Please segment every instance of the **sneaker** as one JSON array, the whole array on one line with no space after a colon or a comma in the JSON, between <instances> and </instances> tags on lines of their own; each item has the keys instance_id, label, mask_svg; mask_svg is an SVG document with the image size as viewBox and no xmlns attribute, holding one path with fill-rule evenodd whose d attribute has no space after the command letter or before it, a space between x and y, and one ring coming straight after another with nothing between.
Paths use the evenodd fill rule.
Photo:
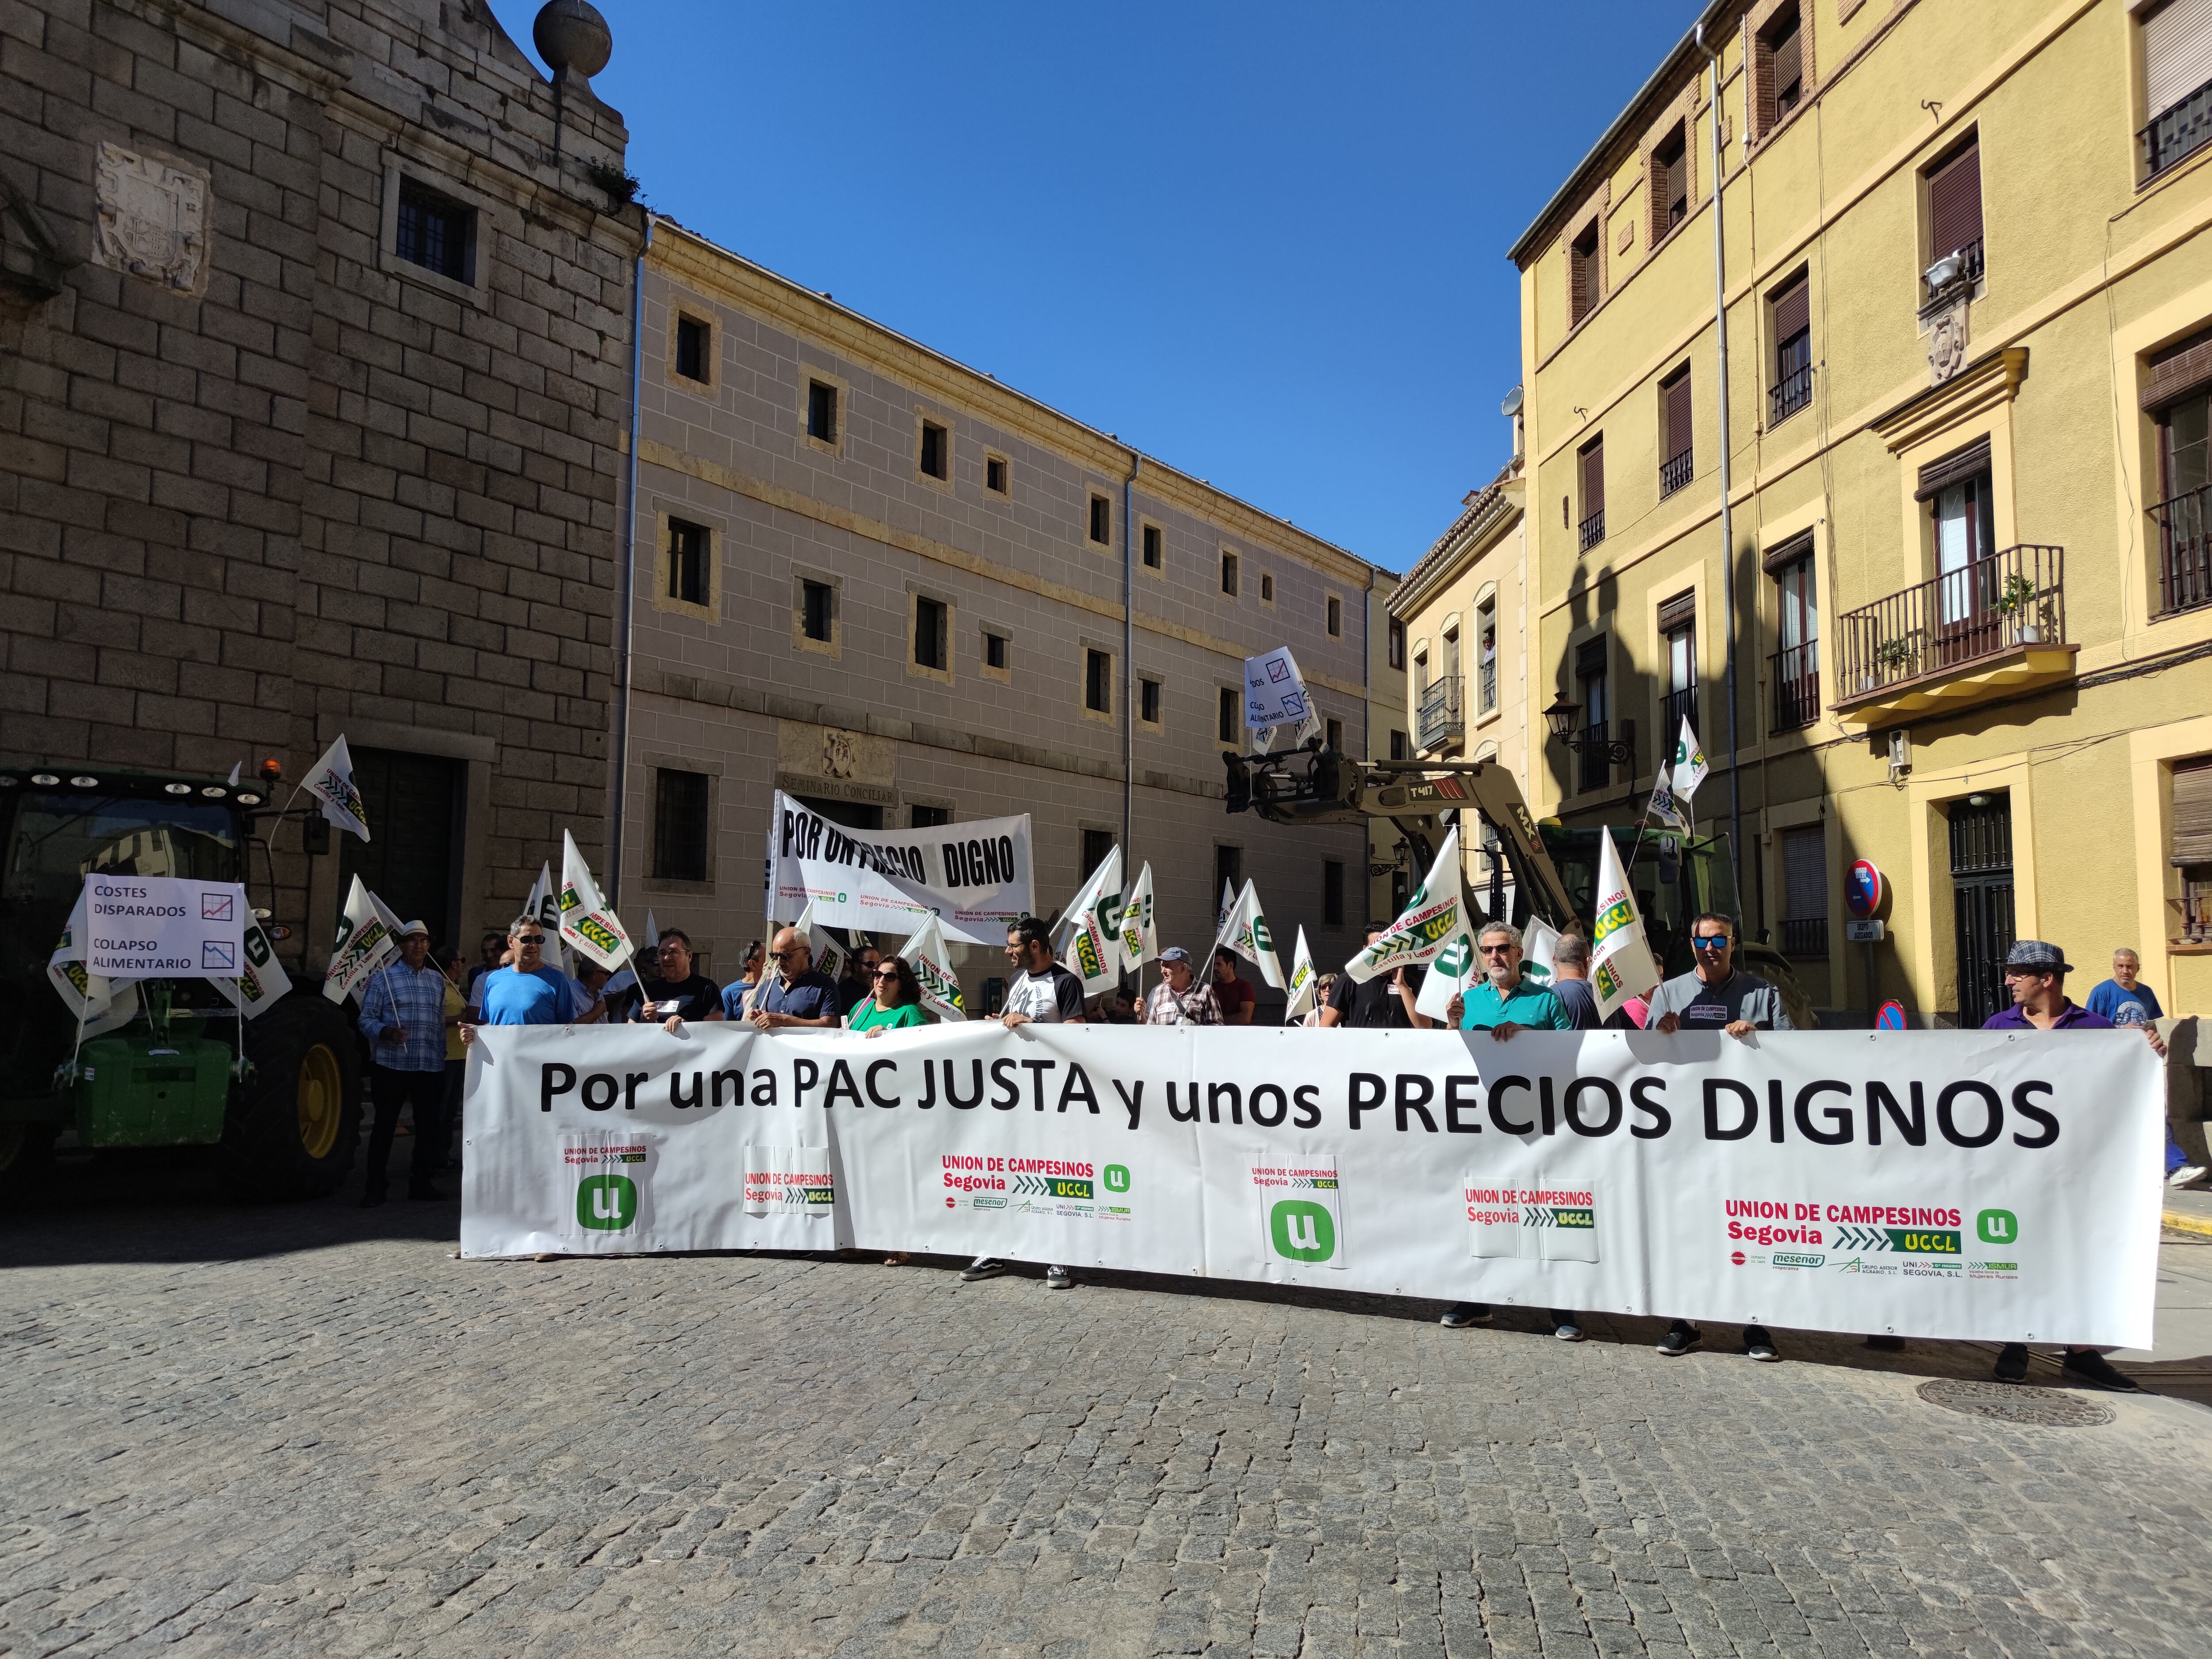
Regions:
<instances>
[{"instance_id":1,"label":"sneaker","mask_svg":"<svg viewBox=\"0 0 2212 1659\"><path fill-rule=\"evenodd\" d=\"M1490 1304L1471 1302L1462 1302L1455 1304L1441 1316L1440 1323L1447 1328L1463 1328L1474 1326L1489 1324L1493 1317Z\"/></svg>"},{"instance_id":2,"label":"sneaker","mask_svg":"<svg viewBox=\"0 0 2212 1659\"><path fill-rule=\"evenodd\" d=\"M979 1255L959 1276L963 1282L975 1282L999 1276L1006 1272L1007 1264L1001 1260Z\"/></svg>"},{"instance_id":3,"label":"sneaker","mask_svg":"<svg viewBox=\"0 0 2212 1659\"><path fill-rule=\"evenodd\" d=\"M1657 1351L1664 1357L1680 1357L1692 1352L1702 1344L1703 1331L1683 1321L1677 1320L1671 1323L1668 1329L1657 1346Z\"/></svg>"},{"instance_id":4,"label":"sneaker","mask_svg":"<svg viewBox=\"0 0 2212 1659\"><path fill-rule=\"evenodd\" d=\"M2061 1369L2069 1379L2087 1385L2116 1392L2139 1392L2141 1387L2136 1381L2114 1369L2102 1354L2085 1350L2072 1350L2064 1354Z\"/></svg>"},{"instance_id":5,"label":"sneaker","mask_svg":"<svg viewBox=\"0 0 2212 1659\"><path fill-rule=\"evenodd\" d=\"M2205 1167L2184 1164L2166 1177L2166 1185L2172 1188L2184 1188L2203 1178L2208 1172Z\"/></svg>"},{"instance_id":6,"label":"sneaker","mask_svg":"<svg viewBox=\"0 0 2212 1659\"><path fill-rule=\"evenodd\" d=\"M1769 1332L1763 1327L1747 1326L1743 1332L1747 1356L1753 1360L1763 1363L1778 1362L1779 1354Z\"/></svg>"},{"instance_id":7,"label":"sneaker","mask_svg":"<svg viewBox=\"0 0 2212 1659\"><path fill-rule=\"evenodd\" d=\"M1554 1336L1559 1340L1568 1342L1581 1342L1583 1339L1583 1330L1572 1316L1554 1313Z\"/></svg>"},{"instance_id":8,"label":"sneaker","mask_svg":"<svg viewBox=\"0 0 2212 1659\"><path fill-rule=\"evenodd\" d=\"M1864 1346L1870 1350L1884 1352L1896 1352L1903 1350L1905 1346L1905 1339L1892 1334L1869 1334L1865 1338Z\"/></svg>"},{"instance_id":9,"label":"sneaker","mask_svg":"<svg viewBox=\"0 0 2212 1659\"><path fill-rule=\"evenodd\" d=\"M1993 1368L1993 1376L1996 1381L2006 1383L2021 1383L2025 1381L2028 1365L2028 1351L2024 1344L2014 1342L2003 1345Z\"/></svg>"},{"instance_id":10,"label":"sneaker","mask_svg":"<svg viewBox=\"0 0 2212 1659\"><path fill-rule=\"evenodd\" d=\"M1054 1264L1048 1266L1044 1277L1044 1286L1048 1290L1064 1290L1073 1287L1074 1280L1069 1269L1064 1266Z\"/></svg>"}]
</instances>

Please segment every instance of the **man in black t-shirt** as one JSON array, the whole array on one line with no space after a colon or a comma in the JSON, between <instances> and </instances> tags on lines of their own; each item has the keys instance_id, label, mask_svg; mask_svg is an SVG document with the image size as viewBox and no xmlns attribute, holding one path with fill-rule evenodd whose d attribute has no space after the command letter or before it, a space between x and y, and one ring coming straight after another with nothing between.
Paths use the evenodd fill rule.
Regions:
<instances>
[{"instance_id":1,"label":"man in black t-shirt","mask_svg":"<svg viewBox=\"0 0 2212 1659\"><path fill-rule=\"evenodd\" d=\"M1340 973L1320 1015L1323 1028L1381 1029L1429 1028L1436 1022L1413 1011L1425 975L1419 968L1401 966L1395 972L1356 983L1348 972ZM1387 924L1371 924L1364 936L1370 946L1387 931Z\"/></svg>"},{"instance_id":2,"label":"man in black t-shirt","mask_svg":"<svg viewBox=\"0 0 2212 1659\"><path fill-rule=\"evenodd\" d=\"M692 1020L721 1020L724 1017L720 1004L720 988L715 981L696 972L689 935L678 929L665 929L659 937L658 975L642 980L642 1001L635 1018L657 1023L673 1018Z\"/></svg>"}]
</instances>

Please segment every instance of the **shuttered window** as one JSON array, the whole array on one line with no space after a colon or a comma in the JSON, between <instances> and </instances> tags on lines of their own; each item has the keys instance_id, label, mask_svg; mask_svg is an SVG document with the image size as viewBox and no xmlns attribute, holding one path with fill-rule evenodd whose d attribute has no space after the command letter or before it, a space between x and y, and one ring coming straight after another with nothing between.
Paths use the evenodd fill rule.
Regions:
<instances>
[{"instance_id":1,"label":"shuttered window","mask_svg":"<svg viewBox=\"0 0 2212 1659\"><path fill-rule=\"evenodd\" d=\"M1599 295L1599 229L1594 222L1571 242L1569 253L1570 310L1570 326L1577 325L1595 307Z\"/></svg>"},{"instance_id":2,"label":"shuttered window","mask_svg":"<svg viewBox=\"0 0 2212 1659\"><path fill-rule=\"evenodd\" d=\"M1771 302L1775 336L1778 343L1786 343L1809 331L1809 287L1807 274L1801 273L1775 295Z\"/></svg>"},{"instance_id":3,"label":"shuttered window","mask_svg":"<svg viewBox=\"0 0 2212 1659\"><path fill-rule=\"evenodd\" d=\"M1653 150L1650 160L1651 223L1650 240L1655 243L1688 216L1689 173L1685 127L1679 122Z\"/></svg>"},{"instance_id":4,"label":"shuttered window","mask_svg":"<svg viewBox=\"0 0 2212 1659\"><path fill-rule=\"evenodd\" d=\"M2154 119L2212 80L2212 0L2171 0L2143 21L2142 31L2147 113Z\"/></svg>"},{"instance_id":5,"label":"shuttered window","mask_svg":"<svg viewBox=\"0 0 2212 1659\"><path fill-rule=\"evenodd\" d=\"M2147 362L2150 376L2141 399L2143 409L2154 412L2212 386L2212 329L2208 329L2152 355Z\"/></svg>"},{"instance_id":6,"label":"shuttered window","mask_svg":"<svg viewBox=\"0 0 2212 1659\"><path fill-rule=\"evenodd\" d=\"M1976 251L1983 240L1984 229L1978 137L1929 172L1928 187L1929 224L1929 264L1952 252Z\"/></svg>"},{"instance_id":7,"label":"shuttered window","mask_svg":"<svg viewBox=\"0 0 2212 1659\"><path fill-rule=\"evenodd\" d=\"M1662 386L1662 455L1668 459L1688 453L1692 448L1692 428L1691 374L1686 367Z\"/></svg>"},{"instance_id":8,"label":"shuttered window","mask_svg":"<svg viewBox=\"0 0 2212 1659\"><path fill-rule=\"evenodd\" d=\"M2177 762L2172 769L2172 835L2170 850L2170 862L2176 866L2212 863L2212 756Z\"/></svg>"},{"instance_id":9,"label":"shuttered window","mask_svg":"<svg viewBox=\"0 0 2212 1659\"><path fill-rule=\"evenodd\" d=\"M1990 468L1990 442L1986 436L1921 467L1914 498L1921 501L1935 497L1951 486L1977 476L1988 473Z\"/></svg>"},{"instance_id":10,"label":"shuttered window","mask_svg":"<svg viewBox=\"0 0 2212 1659\"><path fill-rule=\"evenodd\" d=\"M1605 506L1603 449L1601 438L1590 443L1580 452L1581 516L1587 520L1602 513Z\"/></svg>"},{"instance_id":11,"label":"shuttered window","mask_svg":"<svg viewBox=\"0 0 2212 1659\"><path fill-rule=\"evenodd\" d=\"M1781 836L1784 915L1787 920L1825 919L1828 913L1828 889L1824 831L1819 825L1784 830Z\"/></svg>"},{"instance_id":12,"label":"shuttered window","mask_svg":"<svg viewBox=\"0 0 2212 1659\"><path fill-rule=\"evenodd\" d=\"M1662 634L1671 633L1685 626L1693 620L1695 613L1695 590L1685 591L1662 602L1658 611L1658 628Z\"/></svg>"},{"instance_id":13,"label":"shuttered window","mask_svg":"<svg viewBox=\"0 0 2212 1659\"><path fill-rule=\"evenodd\" d=\"M1757 135L1763 137L1802 100L1805 59L1800 8L1793 3L1779 11L1756 36L1753 55L1754 118Z\"/></svg>"}]
</instances>

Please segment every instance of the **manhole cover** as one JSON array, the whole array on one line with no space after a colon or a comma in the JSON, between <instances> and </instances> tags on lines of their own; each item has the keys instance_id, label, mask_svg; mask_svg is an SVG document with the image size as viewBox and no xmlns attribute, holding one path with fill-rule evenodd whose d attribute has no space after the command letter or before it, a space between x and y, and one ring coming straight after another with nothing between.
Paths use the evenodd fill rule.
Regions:
<instances>
[{"instance_id":1,"label":"manhole cover","mask_svg":"<svg viewBox=\"0 0 2212 1659\"><path fill-rule=\"evenodd\" d=\"M1921 1383L1917 1391L1921 1399L1945 1409L2016 1424L2051 1426L2094 1426L2113 1421L2113 1412L2101 1404L2060 1390L1977 1380L1936 1379Z\"/></svg>"}]
</instances>

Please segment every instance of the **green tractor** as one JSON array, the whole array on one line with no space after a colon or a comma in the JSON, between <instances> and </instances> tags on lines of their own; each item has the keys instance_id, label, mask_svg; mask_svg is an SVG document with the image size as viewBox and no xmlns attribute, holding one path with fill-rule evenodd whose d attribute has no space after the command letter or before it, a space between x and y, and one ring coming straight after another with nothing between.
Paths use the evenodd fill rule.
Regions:
<instances>
[{"instance_id":1,"label":"green tractor","mask_svg":"<svg viewBox=\"0 0 2212 1659\"><path fill-rule=\"evenodd\" d=\"M302 979L256 1018L246 1019L213 982L201 979L137 981L116 1006L137 1006L128 1020L88 1037L47 977L47 963L88 874L170 876L246 883L256 817L273 818L258 780L238 785L209 777L117 770L80 764L0 769L0 1186L20 1188L47 1167L58 1144L85 1149L211 1146L222 1188L241 1200L326 1195L342 1182L355 1158L361 1109L357 1036L344 1011ZM255 963L265 974L284 973L274 961ZM249 955L264 936L249 931Z\"/></svg>"}]
</instances>

